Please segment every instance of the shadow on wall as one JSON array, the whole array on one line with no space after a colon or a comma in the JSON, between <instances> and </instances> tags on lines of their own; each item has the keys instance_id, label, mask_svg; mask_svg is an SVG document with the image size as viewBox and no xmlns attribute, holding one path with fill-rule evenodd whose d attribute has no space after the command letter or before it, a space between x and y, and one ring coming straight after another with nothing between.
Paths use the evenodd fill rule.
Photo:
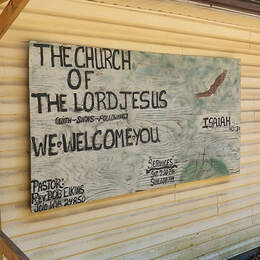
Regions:
<instances>
[{"instance_id":1,"label":"shadow on wall","mask_svg":"<svg viewBox=\"0 0 260 260\"><path fill-rule=\"evenodd\" d=\"M260 260L260 248L258 248L260 247L256 248L252 250L246 252L237 256L231 258L228 260Z\"/></svg>"}]
</instances>

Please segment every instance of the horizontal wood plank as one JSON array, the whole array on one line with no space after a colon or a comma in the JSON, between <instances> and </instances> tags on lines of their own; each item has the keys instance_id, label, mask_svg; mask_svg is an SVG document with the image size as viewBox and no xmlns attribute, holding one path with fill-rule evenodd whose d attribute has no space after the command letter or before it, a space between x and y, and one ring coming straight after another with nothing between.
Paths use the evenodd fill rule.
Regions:
<instances>
[{"instance_id":1,"label":"horizontal wood plank","mask_svg":"<svg viewBox=\"0 0 260 260\"><path fill-rule=\"evenodd\" d=\"M259 77L241 77L241 84L242 88L255 88L259 89L260 87L260 81Z\"/></svg>"},{"instance_id":2,"label":"horizontal wood plank","mask_svg":"<svg viewBox=\"0 0 260 260\"><path fill-rule=\"evenodd\" d=\"M29 258L11 241L7 235L0 230L0 246L2 249L4 256L11 260L29 260Z\"/></svg>"},{"instance_id":3,"label":"horizontal wood plank","mask_svg":"<svg viewBox=\"0 0 260 260\"><path fill-rule=\"evenodd\" d=\"M163 28L158 25L151 27L151 25L143 26L132 25L127 24L123 25L116 23L113 23L98 22L85 19L79 19L73 22L68 18L59 19L59 17L53 16L49 16L48 19L50 23L46 25L45 22L46 17L41 15L33 15L24 13L20 18L18 23L13 26L13 29L18 30L64 34L64 33L77 36L81 35L82 36L86 35L86 31L82 28L88 28L87 35L98 38L117 38L123 40L130 40L138 42L158 42L162 43L162 38L164 43L164 44L173 45L189 46L191 43L195 46L199 46L208 49L223 50L232 52L236 51L238 52L253 53L249 43L249 39L244 39L244 41L238 41L230 40L230 38L225 39L222 35L216 35L208 34L209 29L207 27L207 34L203 33L204 24L193 22L195 21L189 23L179 19L170 18L169 21L174 27ZM248 32L232 28L229 28L230 33L235 33L236 35L247 34ZM212 32L223 32L223 26L221 30L210 31Z\"/></svg>"},{"instance_id":4,"label":"horizontal wood plank","mask_svg":"<svg viewBox=\"0 0 260 260\"><path fill-rule=\"evenodd\" d=\"M250 121L254 121L255 119L255 112L243 112L242 110L241 115L241 121L245 121L243 122Z\"/></svg>"},{"instance_id":5,"label":"horizontal wood plank","mask_svg":"<svg viewBox=\"0 0 260 260\"><path fill-rule=\"evenodd\" d=\"M260 145L258 144L253 144L251 145L244 145L240 147L240 152L242 158L245 155L257 154L260 153Z\"/></svg>"},{"instance_id":6,"label":"horizontal wood plank","mask_svg":"<svg viewBox=\"0 0 260 260\"><path fill-rule=\"evenodd\" d=\"M37 247L41 247L44 239L46 246L60 242L64 242L78 238L83 237L97 235L101 233L114 232L112 230L129 228L137 226L137 227L141 228L150 222L152 226L156 226L162 220L164 220L165 225L168 221L168 219L173 217L175 219L178 215L182 215L184 205L176 204L171 205L158 207L156 208L158 211L150 209L144 209L140 212L137 211L135 212L107 218L105 222L102 219L98 220L94 220L49 231L42 232L40 237L35 234L26 235L21 237L15 238L13 239L25 250L30 250ZM205 213L206 207L210 206L214 200L214 198L206 198L197 202L194 201L192 206L192 202L186 203L186 209L190 206L190 210L196 212L199 210L203 210ZM175 221L174 225L178 225L179 221ZM198 206L204 202L203 207ZM125 219L129 219L126 223Z\"/></svg>"},{"instance_id":7,"label":"horizontal wood plank","mask_svg":"<svg viewBox=\"0 0 260 260\"><path fill-rule=\"evenodd\" d=\"M222 213L230 212L235 210L239 210L239 209L256 205L260 203L260 195L259 193L255 193L255 194L239 199L234 200L225 202L226 203L219 204L218 210L219 208L219 214L224 214Z\"/></svg>"},{"instance_id":8,"label":"horizontal wood plank","mask_svg":"<svg viewBox=\"0 0 260 260\"><path fill-rule=\"evenodd\" d=\"M260 133L249 133L251 134L247 134L241 135L241 144L250 144L259 143L260 141Z\"/></svg>"},{"instance_id":9,"label":"horizontal wood plank","mask_svg":"<svg viewBox=\"0 0 260 260\"><path fill-rule=\"evenodd\" d=\"M183 213L177 216L172 216L168 218L162 218L159 220L151 222L146 222L134 225L135 226L125 226L124 228L107 232L102 232L102 234L95 234L94 237L85 237L75 240L55 245L49 248L52 252L53 258L60 258L64 257L69 253L75 253L84 245L85 250L91 250L100 247L105 244L111 245L117 243L124 241L128 241L136 238L146 236L150 234L156 233L175 228L179 225L186 223L193 222L203 219L215 216L216 214L216 207L211 207L211 208L195 210L194 209L193 214L187 213ZM25 251L29 256L35 257L39 254L45 252L47 255L49 251L42 249L38 249L33 252ZM129 247L127 250L133 249L129 243ZM72 248L67 248L69 243Z\"/></svg>"},{"instance_id":10,"label":"horizontal wood plank","mask_svg":"<svg viewBox=\"0 0 260 260\"><path fill-rule=\"evenodd\" d=\"M244 100L259 100L260 98L260 89L245 89L241 88L241 99Z\"/></svg>"},{"instance_id":11,"label":"horizontal wood plank","mask_svg":"<svg viewBox=\"0 0 260 260\"><path fill-rule=\"evenodd\" d=\"M0 120L0 135L3 136L11 136L12 139L12 136L23 136L26 138L28 138L29 134L29 122L25 120L21 120L22 119L15 121L16 120L11 120L8 122L1 122Z\"/></svg>"},{"instance_id":12,"label":"horizontal wood plank","mask_svg":"<svg viewBox=\"0 0 260 260\"><path fill-rule=\"evenodd\" d=\"M256 111L260 110L260 100L242 100L241 103L241 110L244 111L254 111L258 110Z\"/></svg>"},{"instance_id":13,"label":"horizontal wood plank","mask_svg":"<svg viewBox=\"0 0 260 260\"><path fill-rule=\"evenodd\" d=\"M198 257L198 260L201 260L206 258L211 259L213 258L218 259L224 259L228 257L234 257L242 253L255 249L259 245L260 241L260 236L259 236L243 241L242 241L239 243L233 244L227 247L225 247L221 249L208 254L206 254L200 257Z\"/></svg>"},{"instance_id":14,"label":"horizontal wood plank","mask_svg":"<svg viewBox=\"0 0 260 260\"><path fill-rule=\"evenodd\" d=\"M22 184L17 187L6 187L5 189L1 188L0 191L0 206L5 205L11 203L24 201L29 200L29 193L27 192L28 188L27 189L28 185L26 185Z\"/></svg>"},{"instance_id":15,"label":"horizontal wood plank","mask_svg":"<svg viewBox=\"0 0 260 260\"><path fill-rule=\"evenodd\" d=\"M244 230L232 233L222 238L217 239L212 241L209 241L199 246L195 247L192 248L192 255L196 257L197 257L204 253L216 250L224 246L226 247L229 245L238 244L243 241L247 241L255 237L259 236L260 232L260 226L253 226L255 227L250 227Z\"/></svg>"},{"instance_id":16,"label":"horizontal wood plank","mask_svg":"<svg viewBox=\"0 0 260 260\"><path fill-rule=\"evenodd\" d=\"M160 235L157 233L152 234L147 237L139 237L135 239L131 240L126 240L116 244L110 244L95 250L91 250L79 252L79 253L74 255L68 256L68 259L85 259L88 257L94 259L97 257L101 257L106 252L106 257L113 257L133 251L133 248L138 249L145 247L151 246L156 244L165 242L175 238L182 237L193 233L200 232L203 230L208 229L214 224L216 225L217 220L223 223L228 220L235 219L239 216L233 213L231 215L225 214L224 218L217 216L218 217L213 217L209 219L205 219L198 222L193 222L192 224L188 224L182 227L175 229L175 232L169 232L172 230L165 230L160 232ZM247 213L242 210L241 211L240 219L247 216ZM27 253L30 254L30 252Z\"/></svg>"},{"instance_id":17,"label":"horizontal wood plank","mask_svg":"<svg viewBox=\"0 0 260 260\"><path fill-rule=\"evenodd\" d=\"M5 165L6 169L11 168L21 168L19 169L26 168L24 169L29 168L29 159L27 155L25 157L24 155L20 156L19 155L17 156L8 155L8 154L3 156L3 154L4 153L0 152L0 163L1 165Z\"/></svg>"},{"instance_id":18,"label":"horizontal wood plank","mask_svg":"<svg viewBox=\"0 0 260 260\"><path fill-rule=\"evenodd\" d=\"M171 197L173 202L175 197L180 200L179 204L184 203L183 200L189 200L193 199L197 200L196 204L200 201L200 197L212 195L219 193L224 190L231 189L239 186L244 187L253 183L260 181L260 177L256 174L249 175L240 176L240 182L235 178L231 181L221 184L216 184L209 187L204 188L200 188L195 191L191 186L189 190L186 189L191 185L181 185L175 189L178 193L155 198L153 199L148 199L137 202L132 199L132 203L127 203L122 206L118 205L119 206L110 207L111 211L102 212L102 209L97 210L93 211L87 211L82 207L76 207L67 208L66 211L62 210L57 210L52 212L48 214L45 213L33 214L32 218L23 220L18 223L10 223L5 226L5 231L9 233L11 236L30 232L34 232L40 229L52 229L56 227L56 223L59 223L59 225L67 225L75 223L82 220L86 221L91 218L97 216L101 217L100 213L104 217L110 214L121 214L126 208L130 209L130 205L133 205L133 210L141 210L146 204L156 208L156 204L161 200L163 202L167 204L172 202L165 202ZM95 205L99 202L93 202L89 204ZM181 186L188 186L182 190ZM152 206L151 201L154 201L155 204ZM186 208L185 203L182 207ZM128 197L131 199L131 195L125 197ZM31 221L35 223L30 225ZM147 193L149 194L149 192L144 192L144 194ZM67 215L64 213L68 211ZM156 192L155 190L150 192ZM76 214L77 210L79 212ZM55 223L53 222L55 218ZM71 213L74 211L74 214Z\"/></svg>"},{"instance_id":19,"label":"horizontal wood plank","mask_svg":"<svg viewBox=\"0 0 260 260\"><path fill-rule=\"evenodd\" d=\"M0 152L12 151L17 150L22 150L26 152L28 152L30 147L29 144L29 140L23 136L13 136L10 138L1 138L1 143ZM6 169L3 164L2 168L1 166L0 169Z\"/></svg>"},{"instance_id":20,"label":"horizontal wood plank","mask_svg":"<svg viewBox=\"0 0 260 260\"><path fill-rule=\"evenodd\" d=\"M25 184L29 183L28 177L30 173L28 172L30 171L23 170L19 168L17 170L13 169L7 170L3 171L5 170L0 171L0 188L8 186L14 186L18 185Z\"/></svg>"},{"instance_id":21,"label":"horizontal wood plank","mask_svg":"<svg viewBox=\"0 0 260 260\"><path fill-rule=\"evenodd\" d=\"M248 123L244 122L246 123L241 123L241 134L246 134L260 132L260 122L252 122Z\"/></svg>"},{"instance_id":22,"label":"horizontal wood plank","mask_svg":"<svg viewBox=\"0 0 260 260\"><path fill-rule=\"evenodd\" d=\"M221 202L222 204L226 202L232 201L234 202L238 199L242 199L252 195L253 196L255 196L259 191L259 184L258 182L256 183L251 183L251 184L239 187L235 187L232 189L220 190L222 191L218 192L218 203L220 206Z\"/></svg>"},{"instance_id":23,"label":"horizontal wood plank","mask_svg":"<svg viewBox=\"0 0 260 260\"><path fill-rule=\"evenodd\" d=\"M184 249L190 246L190 247L198 245L209 240L212 240L243 229L250 227L252 223L250 216L249 218L245 218L236 222L233 222L226 224L221 225L217 227L206 230L182 237L168 241L164 243L146 248L132 252L131 253L114 257L112 259L116 260L123 259L127 260L134 259L144 259L146 258L151 259L159 257L163 255L179 251Z\"/></svg>"},{"instance_id":24,"label":"horizontal wood plank","mask_svg":"<svg viewBox=\"0 0 260 260\"><path fill-rule=\"evenodd\" d=\"M255 164L260 163L259 156L259 154L255 155L249 155L241 157L240 161L240 165L242 166L251 164Z\"/></svg>"}]
</instances>

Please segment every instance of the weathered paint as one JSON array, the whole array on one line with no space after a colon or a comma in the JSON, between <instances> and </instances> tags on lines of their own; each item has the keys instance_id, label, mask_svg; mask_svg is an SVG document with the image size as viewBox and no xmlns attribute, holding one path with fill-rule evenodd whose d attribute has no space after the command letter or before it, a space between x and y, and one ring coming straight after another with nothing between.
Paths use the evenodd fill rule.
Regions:
<instances>
[{"instance_id":1,"label":"weathered paint","mask_svg":"<svg viewBox=\"0 0 260 260\"><path fill-rule=\"evenodd\" d=\"M114 196L219 176L236 174L240 173L240 69L239 60L224 58L153 53L50 43L29 41L29 52L31 172L31 206L33 212L37 212Z\"/></svg>"}]
</instances>

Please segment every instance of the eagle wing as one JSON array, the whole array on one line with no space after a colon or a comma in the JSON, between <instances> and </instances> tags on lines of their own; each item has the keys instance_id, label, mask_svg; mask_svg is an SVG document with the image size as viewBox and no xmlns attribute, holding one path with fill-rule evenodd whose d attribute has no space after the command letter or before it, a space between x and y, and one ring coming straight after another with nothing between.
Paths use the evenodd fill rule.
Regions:
<instances>
[{"instance_id":1,"label":"eagle wing","mask_svg":"<svg viewBox=\"0 0 260 260\"><path fill-rule=\"evenodd\" d=\"M218 87L222 84L226 77L227 71L228 70L224 70L215 80L213 84L210 86L209 90L195 94L198 97L206 97L210 96L215 93Z\"/></svg>"}]
</instances>

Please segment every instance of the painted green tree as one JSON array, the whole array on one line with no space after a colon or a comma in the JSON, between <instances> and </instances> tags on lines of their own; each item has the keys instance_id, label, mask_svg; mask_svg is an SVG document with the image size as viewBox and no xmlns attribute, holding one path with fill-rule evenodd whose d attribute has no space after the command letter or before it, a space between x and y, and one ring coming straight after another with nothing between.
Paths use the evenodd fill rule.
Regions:
<instances>
[{"instance_id":1,"label":"painted green tree","mask_svg":"<svg viewBox=\"0 0 260 260\"><path fill-rule=\"evenodd\" d=\"M223 161L220 160L215 158L212 158L208 160L194 160L189 162L184 168L182 172L181 179L182 182L187 182L195 180L205 179L218 176L228 175L229 173L228 169Z\"/></svg>"}]
</instances>

